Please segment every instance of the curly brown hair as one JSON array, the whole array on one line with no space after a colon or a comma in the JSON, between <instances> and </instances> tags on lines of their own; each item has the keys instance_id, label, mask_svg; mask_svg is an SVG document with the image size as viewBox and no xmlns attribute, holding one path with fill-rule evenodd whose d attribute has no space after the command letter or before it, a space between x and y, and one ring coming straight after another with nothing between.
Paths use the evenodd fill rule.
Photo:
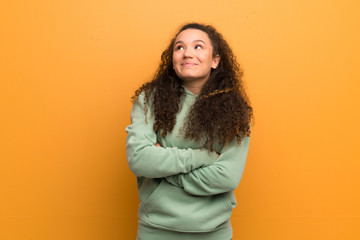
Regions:
<instances>
[{"instance_id":1,"label":"curly brown hair","mask_svg":"<svg viewBox=\"0 0 360 240\"><path fill-rule=\"evenodd\" d=\"M216 31L212 26L195 23L191 23L182 26L161 56L161 62L152 81L145 83L137 90L132 98L134 100L138 97L141 92L145 92L145 106L149 105L151 98L154 109L155 121L153 127L155 132L161 132L162 136L166 136L167 132L171 132L176 122L176 115L180 109L181 103L181 98L184 93L184 89L182 86L182 81L176 74L173 68L172 60L175 41L176 37L183 31L187 29L196 29L207 33L213 47L213 56L220 56L220 61L216 69L212 69L209 78L204 85L194 104L191 108L183 128L184 137L197 141L204 141L204 147L213 151L213 147L214 143L227 144L236 137L239 144L242 137L250 135L250 124L253 117L253 111L245 91L242 80L243 72L240 67L233 52L221 34Z\"/></svg>"}]
</instances>

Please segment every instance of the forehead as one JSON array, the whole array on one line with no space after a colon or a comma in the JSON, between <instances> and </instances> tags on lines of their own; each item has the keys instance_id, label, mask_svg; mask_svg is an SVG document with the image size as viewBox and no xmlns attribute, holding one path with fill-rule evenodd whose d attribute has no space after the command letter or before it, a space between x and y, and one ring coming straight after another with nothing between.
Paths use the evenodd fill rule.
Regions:
<instances>
[{"instance_id":1,"label":"forehead","mask_svg":"<svg viewBox=\"0 0 360 240\"><path fill-rule=\"evenodd\" d=\"M192 42L197 40L201 40L205 42L206 43L210 43L210 40L207 34L207 33L197 29L187 29L181 32L180 32L176 38L175 42L181 41L186 42Z\"/></svg>"}]
</instances>

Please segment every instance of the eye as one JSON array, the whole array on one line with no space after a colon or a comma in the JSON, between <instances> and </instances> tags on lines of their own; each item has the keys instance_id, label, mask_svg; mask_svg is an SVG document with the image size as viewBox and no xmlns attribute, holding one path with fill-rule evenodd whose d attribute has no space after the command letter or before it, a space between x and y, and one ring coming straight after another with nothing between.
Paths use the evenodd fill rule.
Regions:
<instances>
[{"instance_id":1,"label":"eye","mask_svg":"<svg viewBox=\"0 0 360 240\"><path fill-rule=\"evenodd\" d=\"M201 49L204 48L200 45L197 45L196 44L195 49Z\"/></svg>"},{"instance_id":2,"label":"eye","mask_svg":"<svg viewBox=\"0 0 360 240\"><path fill-rule=\"evenodd\" d=\"M181 45L179 45L175 47L175 50L183 50L185 48Z\"/></svg>"}]
</instances>

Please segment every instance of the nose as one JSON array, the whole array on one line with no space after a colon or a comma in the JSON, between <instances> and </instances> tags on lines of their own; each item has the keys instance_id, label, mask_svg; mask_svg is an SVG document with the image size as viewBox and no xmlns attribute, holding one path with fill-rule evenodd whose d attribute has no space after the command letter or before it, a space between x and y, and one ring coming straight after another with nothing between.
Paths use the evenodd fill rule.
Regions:
<instances>
[{"instance_id":1,"label":"nose","mask_svg":"<svg viewBox=\"0 0 360 240\"><path fill-rule=\"evenodd\" d=\"M193 56L193 52L192 48L186 48L184 51L184 58L192 58Z\"/></svg>"}]
</instances>

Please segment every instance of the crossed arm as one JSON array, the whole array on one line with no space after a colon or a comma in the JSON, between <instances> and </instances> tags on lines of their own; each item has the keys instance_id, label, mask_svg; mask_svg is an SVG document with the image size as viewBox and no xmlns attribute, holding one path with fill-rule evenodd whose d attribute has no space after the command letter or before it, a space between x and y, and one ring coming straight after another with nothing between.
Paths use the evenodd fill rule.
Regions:
<instances>
[{"instance_id":1,"label":"crossed arm","mask_svg":"<svg viewBox=\"0 0 360 240\"><path fill-rule=\"evenodd\" d=\"M235 190L239 183L243 174L250 140L250 137L246 137L242 139L240 146L235 140L223 148L218 158L213 164L196 169L188 173L182 173L166 177L166 180L170 183L176 186L181 187L187 192L193 195L203 196L212 195Z\"/></svg>"},{"instance_id":2,"label":"crossed arm","mask_svg":"<svg viewBox=\"0 0 360 240\"><path fill-rule=\"evenodd\" d=\"M129 166L136 176L140 177L155 178L159 178L173 175L181 173L187 173L198 168L210 165L217 159L216 154L205 149L181 149L174 147L161 148L154 146L157 142L157 137L153 129L154 117L149 108L146 114L144 108L144 94L140 94L138 98L134 103L131 113L131 124L125 128L128 135L126 141L126 153Z\"/></svg>"},{"instance_id":3,"label":"crossed arm","mask_svg":"<svg viewBox=\"0 0 360 240\"><path fill-rule=\"evenodd\" d=\"M190 194L202 196L209 195L213 195L234 190L238 185L240 181L244 170L250 139L248 136L241 139L240 146L235 139L222 149L220 153L210 152L205 149L181 149L174 147L162 147L158 144L156 135L153 130L153 125L154 119L150 110L145 115L144 108L144 96L140 95L134 103L131 113L131 117L132 123L126 129L128 134L126 144L126 150L128 163L130 168L138 177L157 178L164 178L171 184L175 186L180 187Z\"/></svg>"}]
</instances>

